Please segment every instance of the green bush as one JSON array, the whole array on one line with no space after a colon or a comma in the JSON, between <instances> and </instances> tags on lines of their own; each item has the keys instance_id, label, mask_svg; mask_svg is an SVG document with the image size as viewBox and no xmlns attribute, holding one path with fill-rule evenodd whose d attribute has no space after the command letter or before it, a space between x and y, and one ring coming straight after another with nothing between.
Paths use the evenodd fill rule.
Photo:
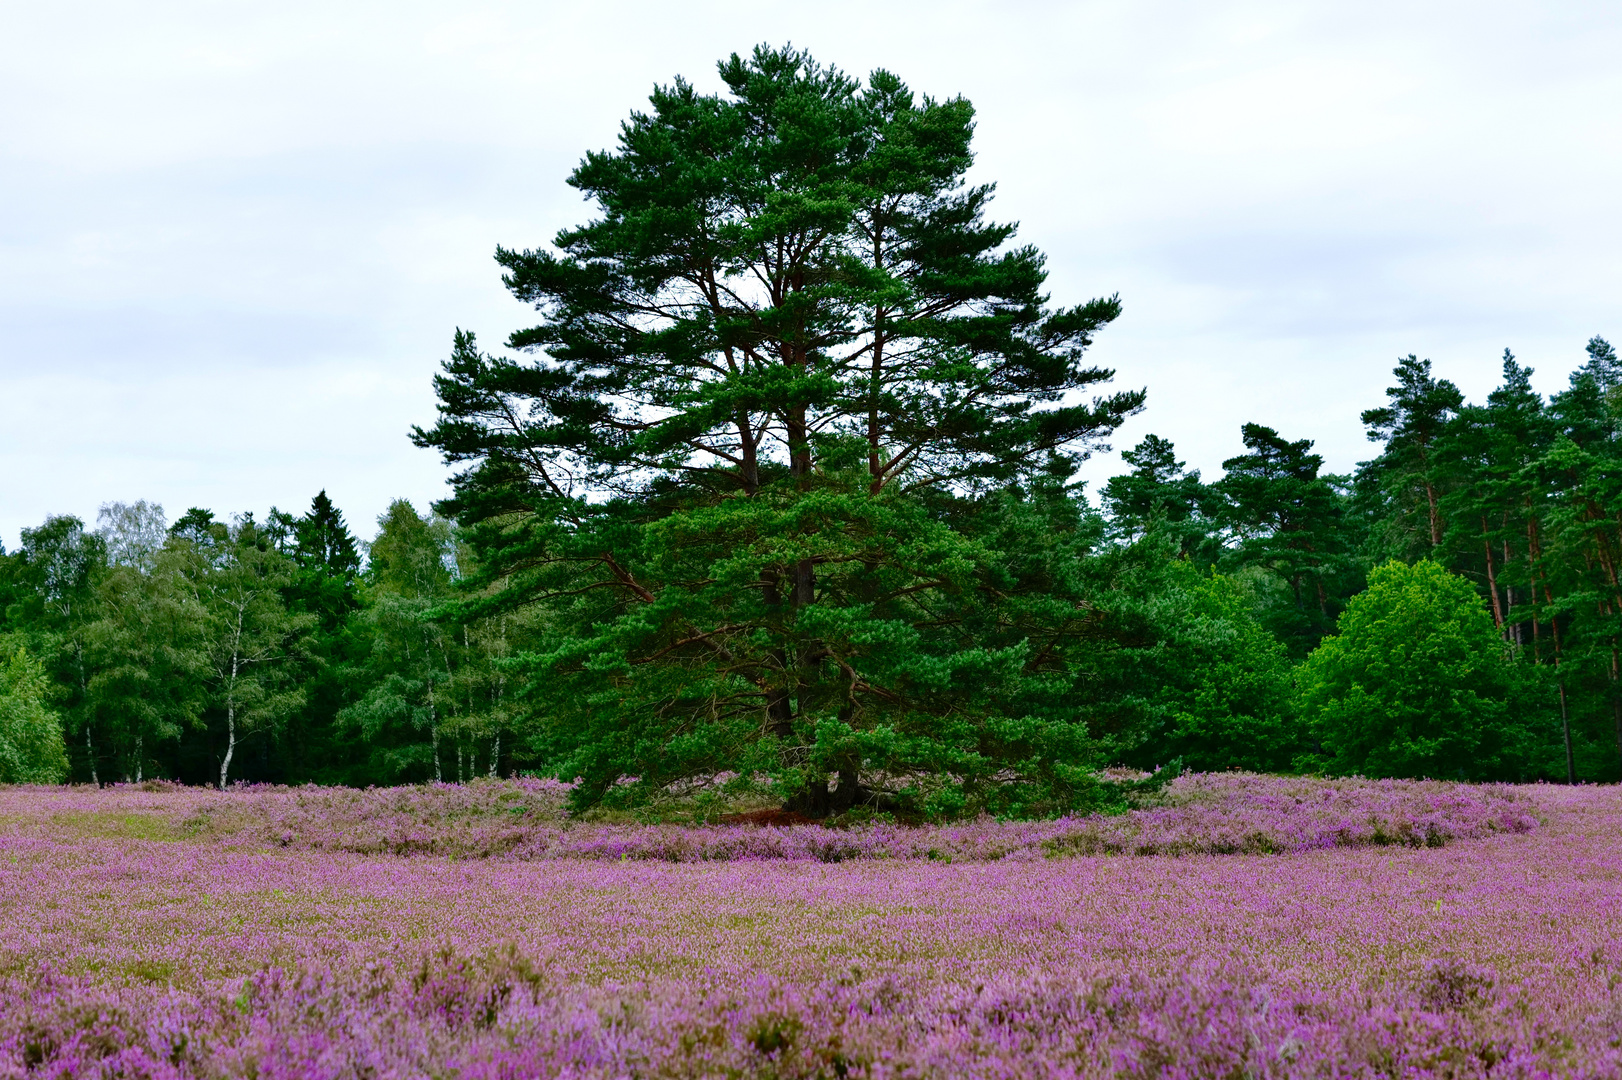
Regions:
<instances>
[{"instance_id":1,"label":"green bush","mask_svg":"<svg viewBox=\"0 0 1622 1080\"><path fill-rule=\"evenodd\" d=\"M1379 777L1518 778L1524 770L1527 733L1517 705L1533 675L1517 662L1470 582L1426 559L1411 566L1393 560L1373 570L1367 590L1350 601L1337 623L1337 635L1325 640L1304 662L1297 674L1300 711L1322 744L1323 755L1302 763L1336 773Z\"/></svg>"},{"instance_id":2,"label":"green bush","mask_svg":"<svg viewBox=\"0 0 1622 1080\"><path fill-rule=\"evenodd\" d=\"M0 671L0 783L59 783L67 776L68 764L60 719L46 704L49 683L42 666L17 647Z\"/></svg>"},{"instance_id":3,"label":"green bush","mask_svg":"<svg viewBox=\"0 0 1622 1080\"><path fill-rule=\"evenodd\" d=\"M1236 579L1203 571L1187 560L1164 557L1151 538L1123 560L1129 564L1100 597L1121 644L1108 663L1100 663L1101 684L1113 683L1130 748L1120 755L1123 763L1151 769L1177 760L1199 772L1227 770L1285 771L1304 748L1290 693L1290 666L1285 647L1256 619L1253 597Z\"/></svg>"}]
</instances>

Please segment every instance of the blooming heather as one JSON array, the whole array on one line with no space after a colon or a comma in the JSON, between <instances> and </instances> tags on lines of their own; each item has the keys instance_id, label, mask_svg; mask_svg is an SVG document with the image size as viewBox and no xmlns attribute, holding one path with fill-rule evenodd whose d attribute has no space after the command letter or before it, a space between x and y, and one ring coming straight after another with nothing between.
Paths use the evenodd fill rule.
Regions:
<instances>
[{"instance_id":1,"label":"blooming heather","mask_svg":"<svg viewBox=\"0 0 1622 1080\"><path fill-rule=\"evenodd\" d=\"M162 784L106 789L0 789L0 815L19 814L45 820L113 820L158 836L253 839L277 846L330 851L524 859L646 859L675 862L781 859L830 862L875 858L979 861L1067 854L1160 854L1301 852L1320 848L1374 845L1439 846L1451 840L1527 830L1535 825L1534 805L1508 785L1471 786L1436 782L1294 779L1240 774L1181 776L1149 807L1122 814L1017 823L992 820L922 827L875 825L835 829L816 825L687 827L668 825L621 825L570 821L564 808L570 786L546 779L377 789L239 787L227 792Z\"/></svg>"},{"instance_id":2,"label":"blooming heather","mask_svg":"<svg viewBox=\"0 0 1622 1080\"><path fill-rule=\"evenodd\" d=\"M341 793L6 789L0 802L0 1076L743 1076L1622 1076L1622 792L1601 788L1491 788L1207 777L1177 782L1162 805L1119 819L906 830L858 829L837 863L820 857L805 828L712 830L721 836L789 837L775 858L764 840L707 840L703 829L664 828L661 848L635 828L567 822L547 789ZM574 856L526 841L493 845L500 857L468 859L476 840L514 827L579 845ZM393 854L437 850L432 830L460 837L461 854ZM417 829L427 844L367 846ZM607 837L637 840L610 861Z\"/></svg>"}]
</instances>

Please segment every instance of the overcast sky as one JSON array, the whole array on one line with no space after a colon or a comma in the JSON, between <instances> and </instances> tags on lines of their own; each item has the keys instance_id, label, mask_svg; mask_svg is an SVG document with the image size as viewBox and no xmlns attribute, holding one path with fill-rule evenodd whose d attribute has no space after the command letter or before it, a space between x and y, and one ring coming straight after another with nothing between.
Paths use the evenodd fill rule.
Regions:
<instances>
[{"instance_id":1,"label":"overcast sky","mask_svg":"<svg viewBox=\"0 0 1622 1080\"><path fill-rule=\"evenodd\" d=\"M301 509L324 487L364 538L390 498L425 504L443 492L444 467L405 438L411 424L434 421L430 379L459 325L492 347L533 315L501 289L494 246L538 246L588 213L564 178L585 150L611 146L620 120L677 73L713 90L715 60L760 42L792 42L853 73L886 66L922 93L967 96L979 109L977 178L999 184L995 212L1049 254L1056 302L1120 293L1125 313L1095 347L1125 387L1148 386L1149 408L1116 437L1117 449L1155 431L1212 477L1251 419L1316 441L1337 472L1370 455L1357 414L1381 401L1396 357L1415 351L1477 400L1494 386L1505 346L1536 368L1540 389L1560 389L1592 334L1622 340L1622 3L1369 2L847 3L350 3L0 2L0 540L57 512L92 520L103 501L161 500L172 519L192 504L229 512ZM1095 480L1119 471L1112 455L1089 464Z\"/></svg>"}]
</instances>

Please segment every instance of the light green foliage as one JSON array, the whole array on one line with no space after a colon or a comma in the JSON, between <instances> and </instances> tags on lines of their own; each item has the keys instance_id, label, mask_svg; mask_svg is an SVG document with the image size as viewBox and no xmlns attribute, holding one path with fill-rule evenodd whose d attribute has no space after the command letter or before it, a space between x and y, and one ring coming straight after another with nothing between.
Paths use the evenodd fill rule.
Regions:
<instances>
[{"instance_id":1,"label":"light green foliage","mask_svg":"<svg viewBox=\"0 0 1622 1080\"><path fill-rule=\"evenodd\" d=\"M184 574L190 562L183 548L173 545L144 553L139 563L124 558L109 568L97 585L96 617L84 627L87 678L84 707L101 734L101 749L123 764L122 776L138 781L147 776L149 761L162 745L201 725L206 701L207 655L204 648L207 611Z\"/></svg>"},{"instance_id":2,"label":"light green foliage","mask_svg":"<svg viewBox=\"0 0 1622 1080\"><path fill-rule=\"evenodd\" d=\"M318 620L314 614L289 610L283 593L293 585L296 565L273 546L270 536L247 515L229 526L212 520L212 514L194 509L176 523L170 537L176 557L183 560L181 574L201 612L201 640L207 707L224 724L218 779L222 789L229 781L231 763L241 739L255 735L270 737L304 702L298 667L308 659L310 633Z\"/></svg>"},{"instance_id":3,"label":"light green foliage","mask_svg":"<svg viewBox=\"0 0 1622 1080\"><path fill-rule=\"evenodd\" d=\"M86 661L84 627L96 614L96 585L106 567L106 547L100 536L84 531L83 522L73 516L52 516L37 528L21 530L22 543L12 567L12 602L7 605L7 624L21 632L32 654L44 663L59 695L52 699L62 710L69 730L82 734L89 778L96 779L97 735L86 692L90 671Z\"/></svg>"},{"instance_id":4,"label":"light green foliage","mask_svg":"<svg viewBox=\"0 0 1622 1080\"><path fill-rule=\"evenodd\" d=\"M370 568L364 587L365 608L361 617L370 647L354 672L368 687L363 697L340 712L338 721L361 733L370 745L374 768L381 776L444 779L439 750L441 731L455 699L446 696L456 661L457 633L433 617L436 608L450 597L453 576L446 562L453 549L449 523L435 516L421 517L407 500L395 500L379 519L380 532L369 548Z\"/></svg>"},{"instance_id":5,"label":"light green foliage","mask_svg":"<svg viewBox=\"0 0 1622 1080\"><path fill-rule=\"evenodd\" d=\"M1324 747L1322 766L1331 772L1379 777L1514 778L1524 766L1525 734L1518 721L1516 703L1527 675L1494 627L1491 616L1469 582L1432 561L1425 559L1411 566L1392 560L1371 572L1368 590L1351 600L1338 622L1338 632L1313 651L1298 673L1300 708Z\"/></svg>"},{"instance_id":6,"label":"light green foliage","mask_svg":"<svg viewBox=\"0 0 1622 1080\"><path fill-rule=\"evenodd\" d=\"M66 778L68 766L61 720L48 706L50 683L44 667L17 644L0 637L0 657L5 657L0 672L0 783L58 783Z\"/></svg>"}]
</instances>

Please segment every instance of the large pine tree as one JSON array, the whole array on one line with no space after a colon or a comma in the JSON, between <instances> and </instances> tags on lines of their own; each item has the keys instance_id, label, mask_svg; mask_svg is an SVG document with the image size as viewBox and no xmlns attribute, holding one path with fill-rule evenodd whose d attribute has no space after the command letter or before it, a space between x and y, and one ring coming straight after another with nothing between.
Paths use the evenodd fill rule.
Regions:
<instances>
[{"instance_id":1,"label":"large pine tree","mask_svg":"<svg viewBox=\"0 0 1622 1080\"><path fill-rule=\"evenodd\" d=\"M569 180L597 205L596 218L558 235L553 250L499 250L510 291L542 312L540 324L508 340L534 359L486 355L461 331L438 385L440 422L415 437L463 468L442 511L468 526L484 585L483 604L525 604L545 611L543 644L529 655L532 750L563 774L582 777L581 799L658 794L700 776L766 777L796 807L820 815L863 802L945 812L980 806L1032 811L1074 804L1092 790L1087 731L1067 693L1085 675L1074 652L1092 618L1070 580L1084 532L1064 487L1079 461L1144 400L1141 391L1083 398L1114 374L1083 361L1093 335L1120 312L1114 297L1063 309L1048 306L1043 256L985 217L992 187L966 185L974 113L967 100L920 98L883 70L864 83L792 50L762 49L719 65L725 92L710 95L679 79L623 125L617 149L588 155Z\"/></svg>"}]
</instances>

